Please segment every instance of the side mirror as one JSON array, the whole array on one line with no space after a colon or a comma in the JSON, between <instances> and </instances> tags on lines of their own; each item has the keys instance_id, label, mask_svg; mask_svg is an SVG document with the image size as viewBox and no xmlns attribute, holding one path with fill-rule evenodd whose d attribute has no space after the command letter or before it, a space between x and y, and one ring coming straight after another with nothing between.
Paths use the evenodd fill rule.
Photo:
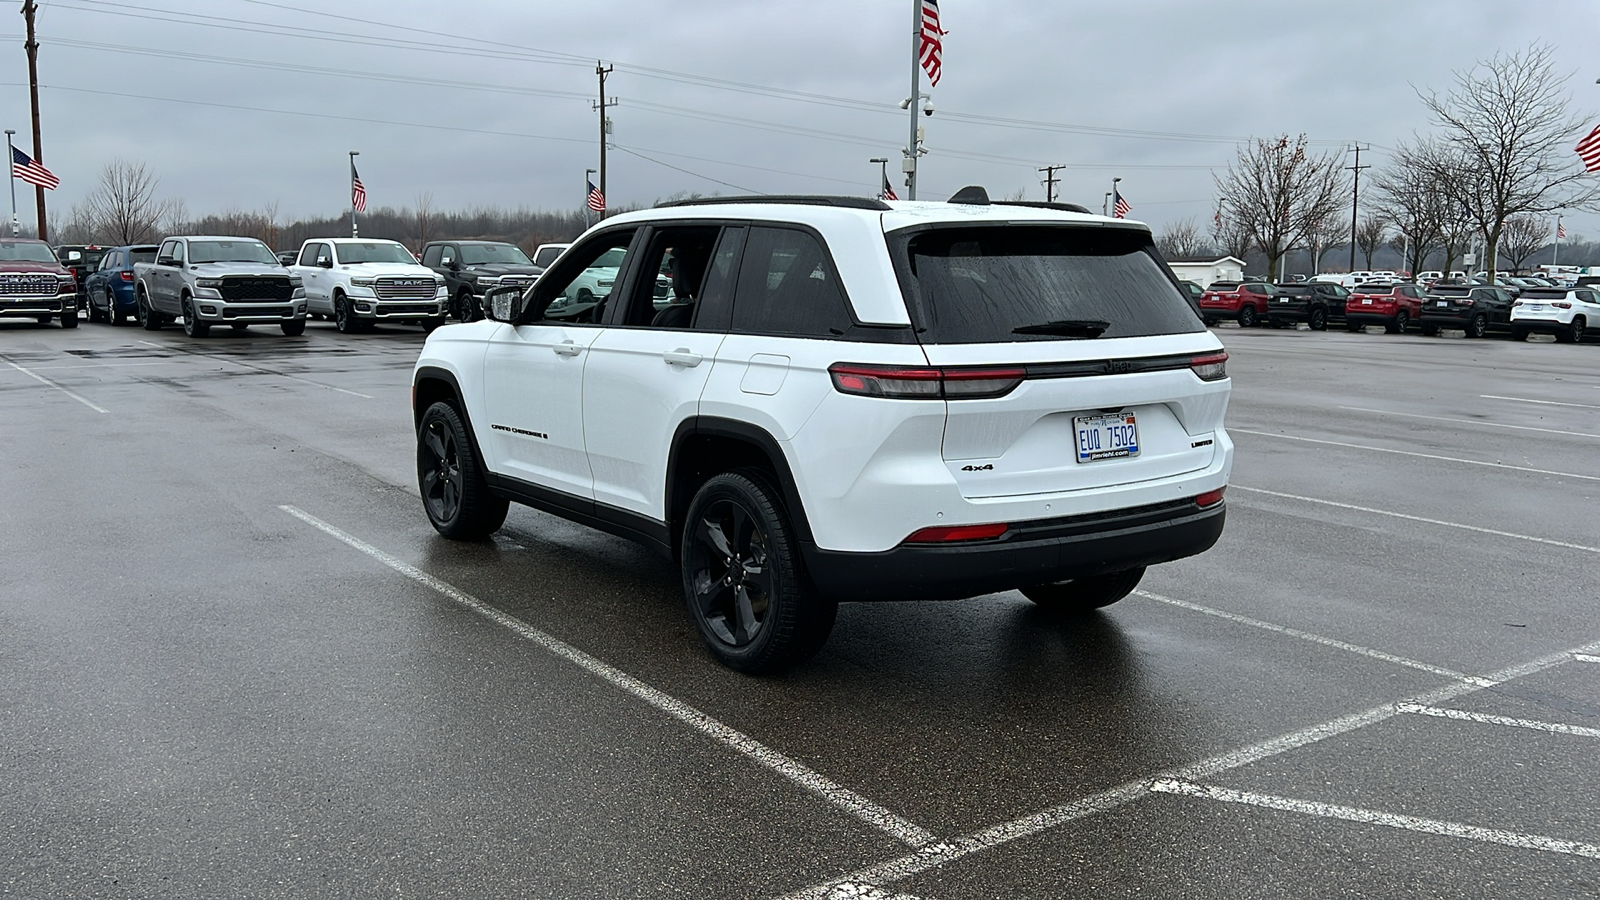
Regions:
<instances>
[{"instance_id":1,"label":"side mirror","mask_svg":"<svg viewBox=\"0 0 1600 900\"><path fill-rule=\"evenodd\" d=\"M516 324L521 320L528 307L526 289L519 285L502 285L489 290L483 297L483 310L486 316L495 321Z\"/></svg>"},{"instance_id":2,"label":"side mirror","mask_svg":"<svg viewBox=\"0 0 1600 900\"><path fill-rule=\"evenodd\" d=\"M316 261L316 265L319 267L328 268L332 268L332 259L326 256L319 256Z\"/></svg>"},{"instance_id":3,"label":"side mirror","mask_svg":"<svg viewBox=\"0 0 1600 900\"><path fill-rule=\"evenodd\" d=\"M164 256L158 258L155 262L156 265L163 266L175 266L177 263L171 256Z\"/></svg>"},{"instance_id":4,"label":"side mirror","mask_svg":"<svg viewBox=\"0 0 1600 900\"><path fill-rule=\"evenodd\" d=\"M460 262L453 259L443 261L443 265L447 268L453 271L459 271L461 267Z\"/></svg>"}]
</instances>

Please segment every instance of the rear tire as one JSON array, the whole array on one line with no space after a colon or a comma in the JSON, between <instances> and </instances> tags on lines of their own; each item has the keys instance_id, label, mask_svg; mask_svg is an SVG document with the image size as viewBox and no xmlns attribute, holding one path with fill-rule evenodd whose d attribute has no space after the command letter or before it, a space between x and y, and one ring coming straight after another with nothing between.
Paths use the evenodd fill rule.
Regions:
<instances>
[{"instance_id":1,"label":"rear tire","mask_svg":"<svg viewBox=\"0 0 1600 900\"><path fill-rule=\"evenodd\" d=\"M481 462L477 457L468 428L454 405L440 400L429 407L419 424L416 455L419 485L425 509L432 525L443 536L456 540L481 540L498 530L503 524L509 509L509 501L490 492Z\"/></svg>"},{"instance_id":2,"label":"rear tire","mask_svg":"<svg viewBox=\"0 0 1600 900\"><path fill-rule=\"evenodd\" d=\"M1363 324L1352 322L1347 322L1346 325L1348 331L1352 333L1359 333L1364 331L1365 327Z\"/></svg>"},{"instance_id":3,"label":"rear tire","mask_svg":"<svg viewBox=\"0 0 1600 900\"><path fill-rule=\"evenodd\" d=\"M1021 593L1037 605L1052 611L1073 614L1085 614L1114 603L1124 598L1136 588L1146 570L1143 566L1125 571L1022 588Z\"/></svg>"},{"instance_id":4,"label":"rear tire","mask_svg":"<svg viewBox=\"0 0 1600 900\"><path fill-rule=\"evenodd\" d=\"M1238 314L1238 322L1241 328L1249 328L1253 326L1257 323L1257 318L1255 308L1250 305L1245 305L1240 310Z\"/></svg>"},{"instance_id":5,"label":"rear tire","mask_svg":"<svg viewBox=\"0 0 1600 900\"><path fill-rule=\"evenodd\" d=\"M1435 336L1438 334L1439 330L1438 326L1430 324L1424 323L1419 326L1419 327L1423 335L1428 336Z\"/></svg>"},{"instance_id":6,"label":"rear tire","mask_svg":"<svg viewBox=\"0 0 1600 900\"><path fill-rule=\"evenodd\" d=\"M1327 329L1327 311L1320 307L1314 307L1311 311L1308 318L1308 325L1311 331L1322 331Z\"/></svg>"},{"instance_id":7,"label":"rear tire","mask_svg":"<svg viewBox=\"0 0 1600 900\"><path fill-rule=\"evenodd\" d=\"M1386 328L1386 332L1390 334L1404 334L1409 323L1409 314L1404 310L1400 310L1396 314L1393 320Z\"/></svg>"},{"instance_id":8,"label":"rear tire","mask_svg":"<svg viewBox=\"0 0 1600 900\"><path fill-rule=\"evenodd\" d=\"M760 471L742 470L714 475L699 488L688 508L681 539L680 566L688 611L709 651L724 665L745 673L769 673L789 668L815 655L832 631L838 603L819 594L804 575L798 546L778 492Z\"/></svg>"},{"instance_id":9,"label":"rear tire","mask_svg":"<svg viewBox=\"0 0 1600 900\"><path fill-rule=\"evenodd\" d=\"M143 329L149 331L157 331L161 329L163 324L160 314L153 310L150 305L146 294L141 291L136 295L136 314L138 322Z\"/></svg>"},{"instance_id":10,"label":"rear tire","mask_svg":"<svg viewBox=\"0 0 1600 900\"><path fill-rule=\"evenodd\" d=\"M1585 321L1583 317L1579 316L1574 318L1571 324L1555 334L1558 342L1577 344L1583 341L1585 329Z\"/></svg>"},{"instance_id":11,"label":"rear tire","mask_svg":"<svg viewBox=\"0 0 1600 900\"><path fill-rule=\"evenodd\" d=\"M1519 341L1527 341L1531 334L1531 330L1524 328L1514 328L1512 334L1513 339Z\"/></svg>"},{"instance_id":12,"label":"rear tire","mask_svg":"<svg viewBox=\"0 0 1600 900\"><path fill-rule=\"evenodd\" d=\"M1465 329L1466 336L1470 338L1484 338L1488 332L1488 318L1486 314L1479 313L1470 320Z\"/></svg>"}]
</instances>

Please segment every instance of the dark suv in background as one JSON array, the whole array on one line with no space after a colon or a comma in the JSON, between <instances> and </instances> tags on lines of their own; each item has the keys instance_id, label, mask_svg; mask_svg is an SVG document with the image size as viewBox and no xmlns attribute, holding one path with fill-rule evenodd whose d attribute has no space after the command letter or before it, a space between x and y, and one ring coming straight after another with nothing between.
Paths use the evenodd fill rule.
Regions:
<instances>
[{"instance_id":1,"label":"dark suv in background","mask_svg":"<svg viewBox=\"0 0 1600 900\"><path fill-rule=\"evenodd\" d=\"M1311 330L1321 331L1326 329L1330 320L1343 319L1345 302L1350 292L1338 284L1312 282L1277 285L1273 287L1267 313L1270 324L1275 327L1305 322Z\"/></svg>"},{"instance_id":2,"label":"dark suv in background","mask_svg":"<svg viewBox=\"0 0 1600 900\"><path fill-rule=\"evenodd\" d=\"M1455 286L1436 284L1427 294L1422 306L1419 324L1424 335L1435 335L1441 329L1462 329L1469 338L1485 338L1491 329L1507 332L1511 330L1510 315L1514 299L1504 288L1489 285Z\"/></svg>"}]
</instances>

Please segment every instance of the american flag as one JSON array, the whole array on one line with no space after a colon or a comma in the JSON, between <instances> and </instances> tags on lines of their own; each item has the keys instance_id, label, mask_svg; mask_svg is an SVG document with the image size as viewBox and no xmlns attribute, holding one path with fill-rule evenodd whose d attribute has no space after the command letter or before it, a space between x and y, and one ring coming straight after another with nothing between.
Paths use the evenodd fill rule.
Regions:
<instances>
[{"instance_id":1,"label":"american flag","mask_svg":"<svg viewBox=\"0 0 1600 900\"><path fill-rule=\"evenodd\" d=\"M48 189L56 189L61 181L40 163L34 160L19 148L12 147L13 163L13 177L21 179L35 185Z\"/></svg>"},{"instance_id":2,"label":"american flag","mask_svg":"<svg viewBox=\"0 0 1600 900\"><path fill-rule=\"evenodd\" d=\"M1597 125L1594 130L1577 145L1575 149L1582 159L1586 170L1591 172L1600 171L1600 125Z\"/></svg>"},{"instance_id":3,"label":"american flag","mask_svg":"<svg viewBox=\"0 0 1600 900\"><path fill-rule=\"evenodd\" d=\"M1121 196L1120 193L1114 190L1113 194L1114 200L1112 212L1113 217L1120 219L1126 218L1131 209L1126 199Z\"/></svg>"},{"instance_id":4,"label":"american flag","mask_svg":"<svg viewBox=\"0 0 1600 900\"><path fill-rule=\"evenodd\" d=\"M946 32L941 28L937 0L921 0L921 23L919 53L919 59L929 78L930 86L937 86L942 72L942 37Z\"/></svg>"},{"instance_id":5,"label":"american flag","mask_svg":"<svg viewBox=\"0 0 1600 900\"><path fill-rule=\"evenodd\" d=\"M1564 239L1566 235L1564 224L1558 220L1557 239Z\"/></svg>"},{"instance_id":6,"label":"american flag","mask_svg":"<svg viewBox=\"0 0 1600 900\"><path fill-rule=\"evenodd\" d=\"M883 181L883 188L879 199L886 200L899 200L886 176Z\"/></svg>"},{"instance_id":7,"label":"american flag","mask_svg":"<svg viewBox=\"0 0 1600 900\"><path fill-rule=\"evenodd\" d=\"M596 212L603 213L606 208L605 200L604 196L591 180L586 179L586 183L588 188L587 203L588 208Z\"/></svg>"},{"instance_id":8,"label":"american flag","mask_svg":"<svg viewBox=\"0 0 1600 900\"><path fill-rule=\"evenodd\" d=\"M365 211L366 205L366 192L363 183L352 165L352 203L354 211L358 213Z\"/></svg>"}]
</instances>

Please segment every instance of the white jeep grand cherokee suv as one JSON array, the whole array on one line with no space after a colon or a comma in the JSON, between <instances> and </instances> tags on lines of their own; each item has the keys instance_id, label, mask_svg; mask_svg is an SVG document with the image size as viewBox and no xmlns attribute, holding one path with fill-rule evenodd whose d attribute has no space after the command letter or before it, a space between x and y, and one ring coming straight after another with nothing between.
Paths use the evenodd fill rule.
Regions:
<instances>
[{"instance_id":1,"label":"white jeep grand cherokee suv","mask_svg":"<svg viewBox=\"0 0 1600 900\"><path fill-rule=\"evenodd\" d=\"M531 289L491 291L488 320L436 331L427 340L413 373L419 483L427 515L440 534L480 540L501 527L511 500L646 543L679 563L689 613L714 656L742 672L772 671L806 659L827 640L839 601L958 598L1014 589L1041 605L1077 612L1112 604L1133 590L1147 566L1203 552L1220 536L1233 446L1222 426L1230 389L1223 352L1157 253L1147 226L1063 205L991 202L981 188L967 188L947 203L812 197L715 198L615 216L590 230ZM556 302L596 259L623 255L611 293L583 306ZM669 297L655 289L662 272L672 279Z\"/></svg>"}]
</instances>

